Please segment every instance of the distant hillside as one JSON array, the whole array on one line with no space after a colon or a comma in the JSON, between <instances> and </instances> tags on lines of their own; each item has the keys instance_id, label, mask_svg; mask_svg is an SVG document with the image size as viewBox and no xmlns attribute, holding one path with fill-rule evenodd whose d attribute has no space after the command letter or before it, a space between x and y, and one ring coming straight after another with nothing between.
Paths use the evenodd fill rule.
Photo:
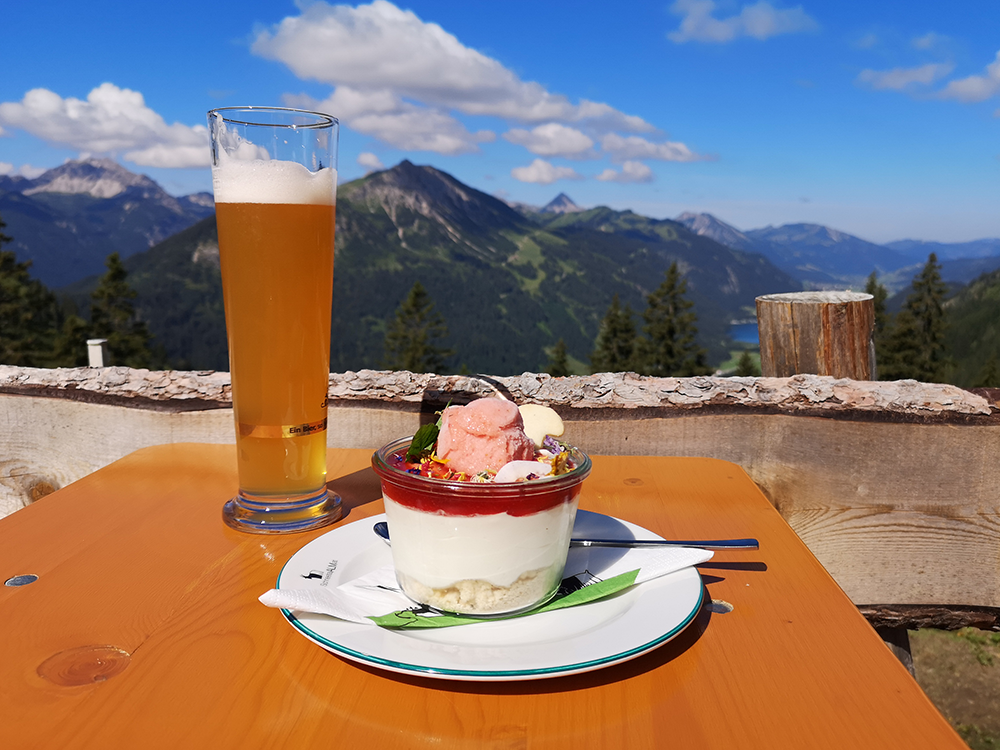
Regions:
<instances>
[{"instance_id":1,"label":"distant hillside","mask_svg":"<svg viewBox=\"0 0 1000 750\"><path fill-rule=\"evenodd\" d=\"M686 212L678 216L676 220L698 235L708 237L725 246L749 252L761 252L757 243L741 231L709 214Z\"/></svg>"},{"instance_id":2,"label":"distant hillside","mask_svg":"<svg viewBox=\"0 0 1000 750\"><path fill-rule=\"evenodd\" d=\"M178 198L169 195L148 177L131 173L112 160L91 159L68 162L31 180L21 177L0 177L0 214L7 226L4 232L15 240L5 249L14 250L19 261L32 261L31 274L50 287L62 286L102 271L105 258L116 251L124 258L146 249L214 213L212 195L200 194Z\"/></svg>"},{"instance_id":3,"label":"distant hillside","mask_svg":"<svg viewBox=\"0 0 1000 750\"><path fill-rule=\"evenodd\" d=\"M996 367L1000 370L1000 269L982 276L962 290L946 303L948 327L946 336L950 355L957 366L949 382L965 387L980 385L978 381L989 360L994 359ZM1000 381L985 384L994 387L1000 387Z\"/></svg>"},{"instance_id":4,"label":"distant hillside","mask_svg":"<svg viewBox=\"0 0 1000 750\"><path fill-rule=\"evenodd\" d=\"M638 314L645 306L645 297L659 285L669 264L676 260L689 281L689 297L695 302L702 342L716 363L728 355L728 324L732 318L745 316L759 294L796 290L800 285L760 256L735 251L692 233L676 222L656 220L603 208L547 216L534 221L502 202L438 170L406 162L339 187L332 354L332 368L337 371L380 366L385 325L417 279L421 282L445 318L451 334L445 344L458 352L449 368L501 374L544 370L550 348L562 337L572 358L586 369L599 325L615 293ZM170 356L192 368L225 369L224 321L218 276L214 219L209 219L126 261L142 314ZM77 298L84 301L95 278L72 289Z\"/></svg>"},{"instance_id":5,"label":"distant hillside","mask_svg":"<svg viewBox=\"0 0 1000 750\"><path fill-rule=\"evenodd\" d=\"M579 206L568 196L564 193L560 193L556 197L544 206L531 205L522 202L506 201L507 205L533 221L543 223L554 214L560 215L566 213L579 212L585 210Z\"/></svg>"},{"instance_id":6,"label":"distant hillside","mask_svg":"<svg viewBox=\"0 0 1000 750\"><path fill-rule=\"evenodd\" d=\"M729 247L761 254L809 288L862 289L871 272L876 271L880 282L892 293L905 290L933 252L942 264L942 276L948 282L966 284L983 273L1000 267L1000 238L958 243L945 243L904 240L879 245L822 225L808 224L792 224L743 232L709 214L685 212L676 219L699 235L709 237Z\"/></svg>"},{"instance_id":7,"label":"distant hillside","mask_svg":"<svg viewBox=\"0 0 1000 750\"><path fill-rule=\"evenodd\" d=\"M407 162L341 187L338 203L338 255L335 276L335 321L351 332L333 343L335 370L378 363L386 321L417 278L426 288L447 320L453 339L447 344L459 352L451 367L503 374L544 369L548 349L562 337L572 357L586 366L601 321L615 293L638 313L645 307L645 296L658 286L669 263L676 259L687 275L691 299L696 303L702 342L719 361L726 354L729 319L742 315L758 293L799 288L795 282L763 259L736 252L694 235L674 222L657 222L634 214L601 209L528 218L501 201L461 183L445 173Z\"/></svg>"},{"instance_id":8,"label":"distant hillside","mask_svg":"<svg viewBox=\"0 0 1000 750\"><path fill-rule=\"evenodd\" d=\"M228 370L228 360L216 225L214 215L162 242L149 251L135 254L123 262L129 273L128 283L138 292L136 304L140 317L146 321L157 342L163 345L174 368ZM92 276L58 290L73 300L81 314L89 316L90 293L97 284L98 276Z\"/></svg>"},{"instance_id":9,"label":"distant hillside","mask_svg":"<svg viewBox=\"0 0 1000 750\"><path fill-rule=\"evenodd\" d=\"M916 261L926 260L930 253L935 253L940 261L964 259L977 259L1000 256L1000 238L991 238L964 242L948 243L914 240L902 240L885 243L886 247L907 256Z\"/></svg>"},{"instance_id":10,"label":"distant hillside","mask_svg":"<svg viewBox=\"0 0 1000 750\"><path fill-rule=\"evenodd\" d=\"M821 225L809 224L790 224L779 227L768 227L747 232L747 236L759 244L765 254L777 265L805 282L810 282L818 287L844 285L861 286L874 269L883 274L909 264L909 258L888 248Z\"/></svg>"},{"instance_id":11,"label":"distant hillside","mask_svg":"<svg viewBox=\"0 0 1000 750\"><path fill-rule=\"evenodd\" d=\"M942 279L952 286L958 287L968 284L984 274L1000 269L1000 256L990 256L986 257L971 257L940 261ZM928 255L917 262L887 274L879 276L879 281L890 293L897 292L904 294L908 293L914 277L918 275L926 264Z\"/></svg>"},{"instance_id":12,"label":"distant hillside","mask_svg":"<svg viewBox=\"0 0 1000 750\"><path fill-rule=\"evenodd\" d=\"M860 288L874 269L882 276L912 263L909 257L890 249L824 226L811 224L794 224L751 230L743 232L708 214L698 214L687 212L677 219L699 235L710 237L723 244L748 252L760 253L781 269L798 280L807 288L817 289L832 288Z\"/></svg>"},{"instance_id":13,"label":"distant hillside","mask_svg":"<svg viewBox=\"0 0 1000 750\"><path fill-rule=\"evenodd\" d=\"M662 281L663 270L653 270L658 265L668 266L675 259L686 280L690 298L695 302L706 334L724 336L730 320L753 314L755 298L761 294L801 290L801 285L790 276L780 271L763 256L726 247L708 237L698 236L676 221L651 219L629 211L615 211L603 206L594 209L560 215L545 222L545 229L592 249L598 257L608 258L625 248L630 248L632 262L649 255L650 267L635 269L631 277L635 285L642 290L642 299L630 300L622 294L622 303L628 301L638 312L644 308L644 297ZM723 328L712 328L719 320Z\"/></svg>"}]
</instances>

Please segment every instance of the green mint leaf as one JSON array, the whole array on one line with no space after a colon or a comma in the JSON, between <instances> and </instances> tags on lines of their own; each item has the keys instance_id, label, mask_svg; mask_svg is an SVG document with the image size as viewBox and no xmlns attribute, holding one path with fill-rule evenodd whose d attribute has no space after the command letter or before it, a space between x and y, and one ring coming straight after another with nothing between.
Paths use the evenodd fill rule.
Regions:
<instances>
[{"instance_id":1,"label":"green mint leaf","mask_svg":"<svg viewBox=\"0 0 1000 750\"><path fill-rule=\"evenodd\" d=\"M409 461L417 461L425 451L430 450L436 443L439 431L438 424L430 423L422 426L417 430L407 451L405 458Z\"/></svg>"}]
</instances>

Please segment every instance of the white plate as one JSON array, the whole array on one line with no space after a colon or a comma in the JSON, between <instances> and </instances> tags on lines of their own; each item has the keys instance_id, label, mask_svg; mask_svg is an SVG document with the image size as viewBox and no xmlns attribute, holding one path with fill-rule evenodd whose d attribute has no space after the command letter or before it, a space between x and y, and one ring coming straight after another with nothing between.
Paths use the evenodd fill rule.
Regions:
<instances>
[{"instance_id":1,"label":"white plate","mask_svg":"<svg viewBox=\"0 0 1000 750\"><path fill-rule=\"evenodd\" d=\"M519 618L424 630L394 630L338 620L327 616L281 610L288 621L309 640L349 660L399 673L454 680L491 681L539 679L591 671L632 659L674 638L693 620L703 602L704 586L696 568L687 568L631 588L606 599L579 606ZM373 523L385 519L382 514L339 527L305 545L287 562L278 577L278 589L305 589L315 586L333 587L391 563L390 548L372 532ZM623 520L579 510L573 536L608 538L660 538L656 534ZM630 550L572 548L566 574L589 570L596 574Z\"/></svg>"}]
</instances>

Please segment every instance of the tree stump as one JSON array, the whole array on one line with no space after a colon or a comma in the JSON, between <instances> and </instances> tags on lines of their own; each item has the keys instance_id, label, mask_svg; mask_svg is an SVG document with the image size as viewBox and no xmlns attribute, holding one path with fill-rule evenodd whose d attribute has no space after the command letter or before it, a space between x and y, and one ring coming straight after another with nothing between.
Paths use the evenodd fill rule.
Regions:
<instances>
[{"instance_id":1,"label":"tree stump","mask_svg":"<svg viewBox=\"0 0 1000 750\"><path fill-rule=\"evenodd\" d=\"M873 380L877 378L874 348L874 303L872 295L852 292L822 292L817 291L767 295L755 298L760 342L761 368L763 377L790 377L797 374L816 374L856 380Z\"/></svg>"}]
</instances>

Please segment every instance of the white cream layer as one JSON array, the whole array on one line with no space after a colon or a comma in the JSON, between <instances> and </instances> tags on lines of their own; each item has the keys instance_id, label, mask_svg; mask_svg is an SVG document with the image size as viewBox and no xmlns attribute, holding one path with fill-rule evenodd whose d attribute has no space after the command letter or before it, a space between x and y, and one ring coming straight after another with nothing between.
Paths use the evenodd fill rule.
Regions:
<instances>
[{"instance_id":1,"label":"white cream layer","mask_svg":"<svg viewBox=\"0 0 1000 750\"><path fill-rule=\"evenodd\" d=\"M457 516L413 510L396 502L384 493L385 509L391 537L393 562L397 570L433 589L443 589L465 580L481 580L500 587L511 586L523 573L564 565L569 540L575 519L577 504L575 500L531 515L515 517L505 513L475 516Z\"/></svg>"}]
</instances>

